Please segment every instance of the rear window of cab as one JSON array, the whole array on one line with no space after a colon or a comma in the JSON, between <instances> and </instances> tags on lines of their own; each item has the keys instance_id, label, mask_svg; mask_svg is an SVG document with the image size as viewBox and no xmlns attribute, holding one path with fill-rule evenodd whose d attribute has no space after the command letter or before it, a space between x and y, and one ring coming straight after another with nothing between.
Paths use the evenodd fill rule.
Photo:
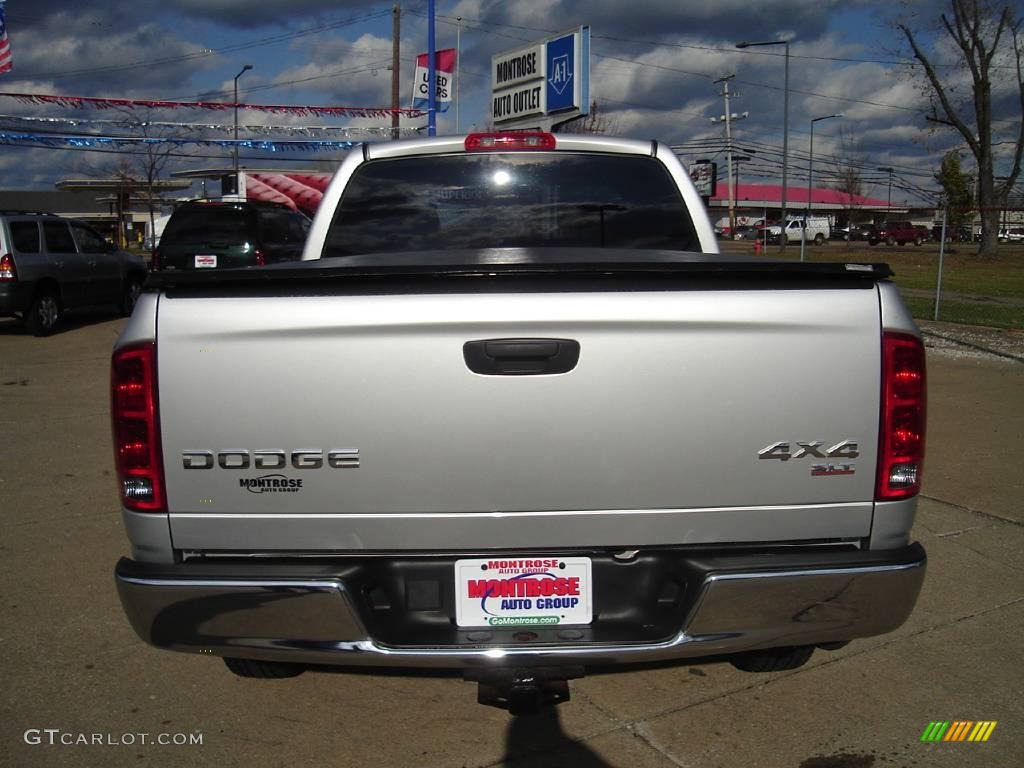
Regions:
<instances>
[{"instance_id":1,"label":"rear window of cab","mask_svg":"<svg viewBox=\"0 0 1024 768\"><path fill-rule=\"evenodd\" d=\"M204 241L212 239L245 239L252 231L255 225L255 217L251 210L238 206L213 204L201 204L180 207L174 213L168 223L162 237L164 244L171 241L188 242L195 240Z\"/></svg>"},{"instance_id":2,"label":"rear window of cab","mask_svg":"<svg viewBox=\"0 0 1024 768\"><path fill-rule=\"evenodd\" d=\"M644 249L682 251L700 250L692 219L671 175L662 163L649 156L562 152L509 152L396 158L370 161L358 167L348 183L328 233L322 257L445 249L557 247Z\"/></svg>"}]
</instances>

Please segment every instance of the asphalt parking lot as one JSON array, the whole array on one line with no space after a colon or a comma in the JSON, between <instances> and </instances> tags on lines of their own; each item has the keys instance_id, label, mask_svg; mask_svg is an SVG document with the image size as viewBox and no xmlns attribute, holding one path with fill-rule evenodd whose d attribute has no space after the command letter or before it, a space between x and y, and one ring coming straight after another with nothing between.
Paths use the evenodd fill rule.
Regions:
<instances>
[{"instance_id":1,"label":"asphalt parking lot","mask_svg":"<svg viewBox=\"0 0 1024 768\"><path fill-rule=\"evenodd\" d=\"M0 766L497 766L649 766L831 768L1020 765L1024 751L1024 462L1019 446L1024 430L1024 362L937 347L930 349L929 450L915 534L930 554L929 571L919 605L908 623L891 635L854 642L836 653L820 652L802 670L764 675L744 674L723 663L645 668L613 675L595 675L573 683L573 700L544 715L518 718L475 704L476 686L449 675L415 676L319 673L278 681L243 680L230 675L218 659L156 651L139 642L122 614L112 580L113 563L128 550L117 509L109 434L107 385L109 350L125 321L86 316L51 338L28 337L14 321L0 320L0 584L0 668L2 672ZM997 721L987 743L921 743L923 730L934 721Z\"/></svg>"}]
</instances>

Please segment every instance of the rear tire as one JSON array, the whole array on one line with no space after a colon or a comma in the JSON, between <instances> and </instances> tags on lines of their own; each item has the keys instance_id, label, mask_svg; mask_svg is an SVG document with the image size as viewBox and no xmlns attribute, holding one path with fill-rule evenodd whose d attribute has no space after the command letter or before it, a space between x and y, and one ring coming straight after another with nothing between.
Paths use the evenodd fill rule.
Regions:
<instances>
[{"instance_id":1,"label":"rear tire","mask_svg":"<svg viewBox=\"0 0 1024 768\"><path fill-rule=\"evenodd\" d=\"M131 316L135 305L141 292L142 284L142 280L136 277L129 277L123 293L120 310L123 316Z\"/></svg>"},{"instance_id":2,"label":"rear tire","mask_svg":"<svg viewBox=\"0 0 1024 768\"><path fill-rule=\"evenodd\" d=\"M246 678L271 679L281 679L295 677L305 672L304 666L288 663L236 658L224 658L224 663L233 674Z\"/></svg>"},{"instance_id":3,"label":"rear tire","mask_svg":"<svg viewBox=\"0 0 1024 768\"><path fill-rule=\"evenodd\" d=\"M894 238L890 236L886 238L886 242L887 246L893 246L897 243L896 242Z\"/></svg>"},{"instance_id":4,"label":"rear tire","mask_svg":"<svg viewBox=\"0 0 1024 768\"><path fill-rule=\"evenodd\" d=\"M733 666L742 671L762 673L792 670L800 667L807 663L814 651L814 646L799 646L793 647L751 651L733 656L730 660Z\"/></svg>"},{"instance_id":5,"label":"rear tire","mask_svg":"<svg viewBox=\"0 0 1024 768\"><path fill-rule=\"evenodd\" d=\"M24 318L26 328L33 336L42 337L52 334L60 320L61 314L60 302L56 292L48 288L43 288L36 294L30 307Z\"/></svg>"},{"instance_id":6,"label":"rear tire","mask_svg":"<svg viewBox=\"0 0 1024 768\"><path fill-rule=\"evenodd\" d=\"M914 244L916 247L920 247L923 243L923 239L919 237L914 240Z\"/></svg>"},{"instance_id":7,"label":"rear tire","mask_svg":"<svg viewBox=\"0 0 1024 768\"><path fill-rule=\"evenodd\" d=\"M814 236L814 244L820 246L824 244L825 238L823 234L819 233Z\"/></svg>"}]
</instances>

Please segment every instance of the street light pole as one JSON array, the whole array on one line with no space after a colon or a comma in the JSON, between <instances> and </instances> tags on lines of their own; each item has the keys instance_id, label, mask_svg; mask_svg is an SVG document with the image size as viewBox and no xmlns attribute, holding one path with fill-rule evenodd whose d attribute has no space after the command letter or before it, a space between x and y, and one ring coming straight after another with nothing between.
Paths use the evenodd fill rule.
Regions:
<instances>
[{"instance_id":1,"label":"street light pole","mask_svg":"<svg viewBox=\"0 0 1024 768\"><path fill-rule=\"evenodd\" d=\"M788 40L779 40L775 41L749 42L738 43L736 47L740 49L758 46L785 45L784 94L783 156L782 161L782 181L780 217L782 226L784 229L787 211L788 171L788 129L789 107L789 77L790 49ZM780 247L785 248L785 239L780 236Z\"/></svg>"},{"instance_id":2,"label":"street light pole","mask_svg":"<svg viewBox=\"0 0 1024 768\"><path fill-rule=\"evenodd\" d=\"M801 247L800 258L801 262L805 261L805 252L810 214L811 206L812 182L813 172L813 148L814 126L816 122L833 118L842 117L841 113L813 118L810 122L810 137L809 154L808 177L807 200L801 238Z\"/></svg>"},{"instance_id":3,"label":"street light pole","mask_svg":"<svg viewBox=\"0 0 1024 768\"><path fill-rule=\"evenodd\" d=\"M238 137L238 80L245 72L254 68L249 64L245 64L240 72L234 78L234 134L233 157L233 165L235 181L235 193L238 194L239 190L238 178L239 168Z\"/></svg>"},{"instance_id":4,"label":"street light pole","mask_svg":"<svg viewBox=\"0 0 1024 768\"><path fill-rule=\"evenodd\" d=\"M880 167L876 170L888 173L888 187L887 210L887 217L891 216L891 198L893 174L895 169L892 167Z\"/></svg>"},{"instance_id":5,"label":"street light pole","mask_svg":"<svg viewBox=\"0 0 1024 768\"><path fill-rule=\"evenodd\" d=\"M753 158L746 155L734 155L732 159L734 167L734 181L735 195L738 205L740 177L740 164L742 163L751 161Z\"/></svg>"}]
</instances>

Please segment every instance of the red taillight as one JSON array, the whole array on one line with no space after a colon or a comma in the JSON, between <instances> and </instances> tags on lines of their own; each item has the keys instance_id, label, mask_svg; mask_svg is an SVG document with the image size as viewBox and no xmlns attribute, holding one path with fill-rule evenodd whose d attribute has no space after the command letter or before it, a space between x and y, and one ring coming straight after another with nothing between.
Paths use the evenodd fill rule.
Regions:
<instances>
[{"instance_id":1,"label":"red taillight","mask_svg":"<svg viewBox=\"0 0 1024 768\"><path fill-rule=\"evenodd\" d=\"M882 358L882 396L878 469L876 485L876 501L908 498L920 492L924 453L926 420L926 377L924 348L921 339L908 334L887 332L883 335Z\"/></svg>"},{"instance_id":2,"label":"red taillight","mask_svg":"<svg viewBox=\"0 0 1024 768\"><path fill-rule=\"evenodd\" d=\"M508 132L506 133L477 133L468 135L465 140L465 151L514 150L555 150L556 142L555 137L552 133L538 132Z\"/></svg>"},{"instance_id":3,"label":"red taillight","mask_svg":"<svg viewBox=\"0 0 1024 768\"><path fill-rule=\"evenodd\" d=\"M266 264L265 256L261 250L256 249L254 253L255 257L255 264L258 266L262 266Z\"/></svg>"},{"instance_id":4,"label":"red taillight","mask_svg":"<svg viewBox=\"0 0 1024 768\"><path fill-rule=\"evenodd\" d=\"M153 271L157 271L161 269L161 255L159 249L154 249L152 252L150 264L150 269Z\"/></svg>"},{"instance_id":5,"label":"red taillight","mask_svg":"<svg viewBox=\"0 0 1024 768\"><path fill-rule=\"evenodd\" d=\"M166 512L158 417L155 371L156 362L155 343L148 342L127 346L115 351L112 361L111 378L111 400L115 461L122 504L126 509L149 512Z\"/></svg>"},{"instance_id":6,"label":"red taillight","mask_svg":"<svg viewBox=\"0 0 1024 768\"><path fill-rule=\"evenodd\" d=\"M0 282L10 282L17 281L17 272L14 260L12 254L5 254L0 257Z\"/></svg>"}]
</instances>

